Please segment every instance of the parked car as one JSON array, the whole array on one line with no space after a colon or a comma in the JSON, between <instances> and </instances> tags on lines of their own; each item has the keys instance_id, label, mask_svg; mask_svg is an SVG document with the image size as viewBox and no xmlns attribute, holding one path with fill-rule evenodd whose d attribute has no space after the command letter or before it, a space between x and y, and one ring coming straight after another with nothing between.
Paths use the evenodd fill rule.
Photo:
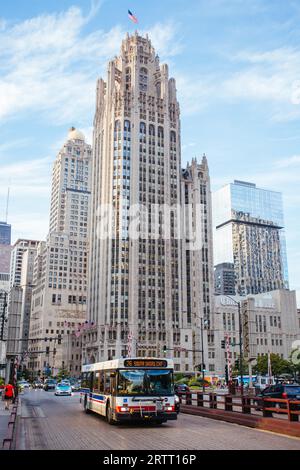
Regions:
<instances>
[{"instance_id":1,"label":"parked car","mask_svg":"<svg viewBox=\"0 0 300 470\"><path fill-rule=\"evenodd\" d=\"M29 389L30 387L30 386L29 382L28 382L24 380L21 380L17 382L17 384L18 388L22 390L23 391L25 389Z\"/></svg>"},{"instance_id":2,"label":"parked car","mask_svg":"<svg viewBox=\"0 0 300 470\"><path fill-rule=\"evenodd\" d=\"M80 384L77 382L73 382L75 383L71 383L72 392L73 391L79 391L80 389Z\"/></svg>"},{"instance_id":3,"label":"parked car","mask_svg":"<svg viewBox=\"0 0 300 470\"><path fill-rule=\"evenodd\" d=\"M190 390L190 389L187 384L176 384L175 383L174 388L175 393L182 392L189 392Z\"/></svg>"},{"instance_id":4,"label":"parked car","mask_svg":"<svg viewBox=\"0 0 300 470\"><path fill-rule=\"evenodd\" d=\"M178 396L176 394L175 396L175 410L177 413L177 415L180 411L180 400Z\"/></svg>"},{"instance_id":5,"label":"parked car","mask_svg":"<svg viewBox=\"0 0 300 470\"><path fill-rule=\"evenodd\" d=\"M32 384L32 388L35 389L39 389L43 388L43 383L41 381L37 380L35 380Z\"/></svg>"},{"instance_id":6,"label":"parked car","mask_svg":"<svg viewBox=\"0 0 300 470\"><path fill-rule=\"evenodd\" d=\"M55 388L55 395L58 396L64 395L71 396L72 394L72 392L71 385L65 382L60 382L62 383L58 383Z\"/></svg>"},{"instance_id":7,"label":"parked car","mask_svg":"<svg viewBox=\"0 0 300 470\"><path fill-rule=\"evenodd\" d=\"M261 409L262 403L262 398L289 399L300 400L300 384L275 384L277 385L272 385L265 388L261 393L257 395L257 399L256 403ZM267 404L271 407L277 403L270 402Z\"/></svg>"},{"instance_id":8,"label":"parked car","mask_svg":"<svg viewBox=\"0 0 300 470\"><path fill-rule=\"evenodd\" d=\"M53 379L46 379L44 383L44 387L43 387L45 391L54 390L55 390L56 385L56 381Z\"/></svg>"}]
</instances>

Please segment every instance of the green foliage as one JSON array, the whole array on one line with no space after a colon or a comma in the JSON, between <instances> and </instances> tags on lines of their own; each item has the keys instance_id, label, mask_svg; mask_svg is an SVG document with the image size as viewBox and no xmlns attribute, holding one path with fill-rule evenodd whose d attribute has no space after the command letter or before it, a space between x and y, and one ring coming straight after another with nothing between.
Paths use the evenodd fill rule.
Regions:
<instances>
[{"instance_id":1,"label":"green foliage","mask_svg":"<svg viewBox=\"0 0 300 470\"><path fill-rule=\"evenodd\" d=\"M177 380L175 380L175 383L178 384L187 384L190 379L189 377L183 376L181 379Z\"/></svg>"},{"instance_id":2,"label":"green foliage","mask_svg":"<svg viewBox=\"0 0 300 470\"><path fill-rule=\"evenodd\" d=\"M5 384L5 383L4 379L0 377L0 386Z\"/></svg>"},{"instance_id":3,"label":"green foliage","mask_svg":"<svg viewBox=\"0 0 300 470\"><path fill-rule=\"evenodd\" d=\"M174 382L176 383L180 380L184 378L184 374L182 373L176 373L174 376Z\"/></svg>"},{"instance_id":4,"label":"green foliage","mask_svg":"<svg viewBox=\"0 0 300 470\"><path fill-rule=\"evenodd\" d=\"M271 353L270 357L271 361L271 366L273 377L277 377L282 374L288 373L292 373L292 364L291 362L281 358L281 356L277 354ZM256 365L254 368L254 373L261 375L266 375L268 372L268 355L258 356Z\"/></svg>"},{"instance_id":5,"label":"green foliage","mask_svg":"<svg viewBox=\"0 0 300 470\"><path fill-rule=\"evenodd\" d=\"M239 355L236 360L233 363L232 368L232 372L233 376L239 376L240 374L240 362ZM243 368L242 366L243 371L243 375L248 375L249 371L249 368L248 363L244 358L243 363Z\"/></svg>"},{"instance_id":6,"label":"green foliage","mask_svg":"<svg viewBox=\"0 0 300 470\"><path fill-rule=\"evenodd\" d=\"M194 388L202 388L203 386L203 380L201 378L195 379L196 378L191 378L188 382L188 386ZM204 386L208 386L211 384L206 380L204 380Z\"/></svg>"}]
</instances>

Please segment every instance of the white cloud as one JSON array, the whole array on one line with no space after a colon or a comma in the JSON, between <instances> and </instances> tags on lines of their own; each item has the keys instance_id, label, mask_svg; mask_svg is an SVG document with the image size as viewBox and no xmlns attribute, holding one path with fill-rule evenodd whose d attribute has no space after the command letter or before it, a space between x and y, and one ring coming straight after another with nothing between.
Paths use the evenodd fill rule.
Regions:
<instances>
[{"instance_id":1,"label":"white cloud","mask_svg":"<svg viewBox=\"0 0 300 470\"><path fill-rule=\"evenodd\" d=\"M276 162L276 166L280 168L284 168L297 166L300 165L300 155L295 155L293 156L281 159L277 161Z\"/></svg>"},{"instance_id":2,"label":"white cloud","mask_svg":"<svg viewBox=\"0 0 300 470\"><path fill-rule=\"evenodd\" d=\"M22 197L38 195L43 196L48 196L50 192L50 186L53 158L48 157L29 161L18 161L10 164L0 165L0 196L6 195L8 184L11 188L11 194L15 197Z\"/></svg>"},{"instance_id":3,"label":"white cloud","mask_svg":"<svg viewBox=\"0 0 300 470\"><path fill-rule=\"evenodd\" d=\"M270 119L274 121L288 121L300 119L300 83L299 79L300 61L300 49L285 47L267 51L239 51L226 57L227 65L233 64L233 69L222 75L217 71L212 74L208 73L197 76L189 76L180 72L175 74L181 100L183 114L193 114L201 112L216 101L229 102L239 102L244 101L260 103L267 103Z\"/></svg>"},{"instance_id":4,"label":"white cloud","mask_svg":"<svg viewBox=\"0 0 300 470\"><path fill-rule=\"evenodd\" d=\"M83 126L87 126L94 109L96 79L100 74L104 74L108 60L119 52L120 44L126 33L120 26L115 26L108 32L97 30L90 33L84 33L84 27L96 13L103 2L99 1L93 3L89 14L85 17L79 7L71 7L65 12L38 16L24 21L12 26L5 24L0 29L0 60L3 65L0 72L0 121L17 115L28 110L39 113L43 112L55 122L60 124L67 122L76 121ZM154 24L148 32L159 52L165 57L171 56L180 52L180 42L176 35L177 26L170 22Z\"/></svg>"}]
</instances>

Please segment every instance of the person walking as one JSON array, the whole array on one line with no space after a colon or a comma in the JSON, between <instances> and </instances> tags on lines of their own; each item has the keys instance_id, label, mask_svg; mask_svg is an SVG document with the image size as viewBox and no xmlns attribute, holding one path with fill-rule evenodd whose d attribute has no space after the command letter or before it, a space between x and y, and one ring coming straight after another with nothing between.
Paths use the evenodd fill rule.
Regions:
<instances>
[{"instance_id":1,"label":"person walking","mask_svg":"<svg viewBox=\"0 0 300 470\"><path fill-rule=\"evenodd\" d=\"M15 394L13 384L12 386L9 382L4 388L4 394L5 406L5 410L9 410L9 406L12 402Z\"/></svg>"}]
</instances>

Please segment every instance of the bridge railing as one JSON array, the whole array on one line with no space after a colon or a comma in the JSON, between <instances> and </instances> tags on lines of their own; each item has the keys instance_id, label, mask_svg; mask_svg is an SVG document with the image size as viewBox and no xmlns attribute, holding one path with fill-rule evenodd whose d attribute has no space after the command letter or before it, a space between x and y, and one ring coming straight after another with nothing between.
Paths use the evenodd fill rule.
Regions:
<instances>
[{"instance_id":1,"label":"bridge railing","mask_svg":"<svg viewBox=\"0 0 300 470\"><path fill-rule=\"evenodd\" d=\"M212 392L191 391L189 392L179 392L178 395L181 403L184 405L200 407L217 410L217 409L232 412L239 412L245 414L262 414L263 417L273 417L274 414L287 417L288 421L299 422L300 410L300 400L267 398L250 395L244 395L220 394Z\"/></svg>"}]
</instances>

